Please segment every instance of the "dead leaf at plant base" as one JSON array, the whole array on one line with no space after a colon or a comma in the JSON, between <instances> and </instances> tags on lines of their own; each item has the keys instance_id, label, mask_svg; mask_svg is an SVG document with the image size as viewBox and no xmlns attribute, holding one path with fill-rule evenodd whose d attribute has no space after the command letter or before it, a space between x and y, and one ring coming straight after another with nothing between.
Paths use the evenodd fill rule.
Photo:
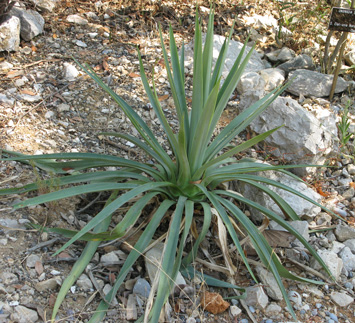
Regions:
<instances>
[{"instance_id":1,"label":"dead leaf at plant base","mask_svg":"<svg viewBox=\"0 0 355 323\"><path fill-rule=\"evenodd\" d=\"M217 293L213 293L206 291L204 292L203 292L201 296L200 303L203 309L213 314L218 314L223 312L227 309L229 308L230 304L226 301L223 299L221 295Z\"/></svg>"}]
</instances>

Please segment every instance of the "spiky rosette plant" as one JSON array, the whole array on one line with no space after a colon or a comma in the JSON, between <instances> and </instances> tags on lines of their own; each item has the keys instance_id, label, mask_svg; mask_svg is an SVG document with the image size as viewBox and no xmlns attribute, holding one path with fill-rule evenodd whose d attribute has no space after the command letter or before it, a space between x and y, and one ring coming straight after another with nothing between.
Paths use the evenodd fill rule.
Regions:
<instances>
[{"instance_id":1,"label":"spiky rosette plant","mask_svg":"<svg viewBox=\"0 0 355 323\"><path fill-rule=\"evenodd\" d=\"M256 281L255 277L244 253L234 226L236 222L248 236L261 261L274 275L291 313L295 317L282 282L282 277L300 281L318 283L292 274L282 265L279 259L257 227L242 211L237 205L244 205L261 212L267 217L275 221L298 239L318 261L330 276L331 274L323 261L302 236L279 215L233 191L223 189L222 183L230 181L240 181L256 187L271 197L284 213L294 220L300 220L289 204L268 187L272 186L288 191L316 205L321 206L304 195L276 181L256 175L256 172L271 170L286 172L287 166L275 166L263 164L247 159L238 160L234 156L263 140L277 129L261 134L237 146L231 147L231 142L258 116L274 101L284 88L276 89L238 115L218 134L214 133L222 113L237 84L252 53L253 49L244 57L246 44L242 50L225 80L220 81L233 26L224 43L214 67L212 62L214 14L210 13L204 46L197 14L194 43L193 88L191 110L188 106L185 91L184 60L184 45L179 56L173 33L170 26L170 61L160 29L160 35L163 55L179 124L177 133L171 128L159 102L154 80L149 84L139 51L140 75L151 105L165 133L168 146L172 152L172 156L166 152L151 130L137 112L99 78L89 66L80 65L91 78L114 99L139 133L139 137L121 133L103 133L109 136L115 136L131 142L141 149L154 163L148 164L116 156L85 153L65 153L36 156L26 156L17 153L7 160L28 161L45 170L65 174L57 180L57 185L77 184L71 187L35 197L16 204L15 208L30 206L82 194L111 190L111 195L104 207L83 229L78 232L61 229L46 229L53 232L60 233L71 238L54 255L58 254L78 240L89 240L82 254L62 286L53 310L52 320L54 320L66 293L88 264L101 241L121 238L137 223L144 209L153 198L158 197L160 203L120 270L112 289L101 302L90 322L98 322L103 319L109 306L134 263L149 245L163 218L169 216L169 225L153 304L146 317L152 322L157 322L162 308L167 301L175 279L179 271L189 266L196 256L199 245L208 232L213 214L223 223L247 269ZM196 209L202 210L204 219L202 228L190 251L183 257L184 248ZM131 205L122 220L114 228L109 228L112 214L124 205ZM2 190L2 194L23 193L36 190L39 184L35 183L21 188ZM108 166L118 168L109 172L101 169ZM86 172L81 171L97 168L102 170Z\"/></svg>"}]
</instances>

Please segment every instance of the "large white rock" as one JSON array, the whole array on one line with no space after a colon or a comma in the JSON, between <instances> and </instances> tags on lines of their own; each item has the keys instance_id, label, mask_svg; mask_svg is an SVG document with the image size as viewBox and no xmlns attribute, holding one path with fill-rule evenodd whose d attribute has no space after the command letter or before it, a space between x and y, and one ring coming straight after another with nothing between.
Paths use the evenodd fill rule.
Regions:
<instances>
[{"instance_id":1,"label":"large white rock","mask_svg":"<svg viewBox=\"0 0 355 323\"><path fill-rule=\"evenodd\" d=\"M16 51L19 49L20 37L20 19L14 16L10 17L6 20L0 25L0 51Z\"/></svg>"},{"instance_id":2,"label":"large white rock","mask_svg":"<svg viewBox=\"0 0 355 323\"><path fill-rule=\"evenodd\" d=\"M299 217L314 218L321 210L321 208L287 191L272 186L268 186L271 190L275 192L290 205ZM271 179L287 186L307 196L318 203L321 201L321 196L310 188L305 184L285 174L274 171L257 172L256 175L262 176ZM265 193L251 185L238 181L236 184L238 191L245 197L258 203L274 212L283 218L285 217L278 205ZM261 221L264 217L262 213L253 209L251 211L251 215L254 220Z\"/></svg>"},{"instance_id":3,"label":"large white rock","mask_svg":"<svg viewBox=\"0 0 355 323\"><path fill-rule=\"evenodd\" d=\"M333 75L324 74L314 71L303 69L299 69L289 74L289 79L293 79L292 84L285 90L291 93L298 96L300 95L307 96L324 97L329 96L333 80ZM337 84L336 83L335 93L339 93L344 91L348 86L347 82L341 77L338 77Z\"/></svg>"},{"instance_id":4,"label":"large white rock","mask_svg":"<svg viewBox=\"0 0 355 323\"><path fill-rule=\"evenodd\" d=\"M43 32L44 24L45 23L44 19L39 13L35 11L30 9L26 10L19 8L16 7L11 10L11 14L12 14L20 19L21 23L21 27L20 32L22 38L26 41L28 41L35 37Z\"/></svg>"},{"instance_id":5,"label":"large white rock","mask_svg":"<svg viewBox=\"0 0 355 323\"><path fill-rule=\"evenodd\" d=\"M264 79L265 83L265 91L270 91L274 90L278 86L282 85L285 80L285 72L282 70L278 68L269 68L260 71L260 76Z\"/></svg>"},{"instance_id":6,"label":"large white rock","mask_svg":"<svg viewBox=\"0 0 355 323\"><path fill-rule=\"evenodd\" d=\"M278 97L264 112L251 123L250 127L255 133L260 134L283 125L283 127L279 129L265 139L265 143L270 147L269 152L273 155L284 160L292 164L313 164L322 165L336 150L336 140L333 133L326 127L310 112L306 110L293 99L284 97ZM243 110L264 96L260 91L245 93L242 97L239 105L239 109ZM296 168L295 173L302 176L309 172L315 171L315 168Z\"/></svg>"},{"instance_id":7,"label":"large white rock","mask_svg":"<svg viewBox=\"0 0 355 323\"><path fill-rule=\"evenodd\" d=\"M244 44L238 41L230 40L229 47L227 53L223 71L222 78L226 78L233 65L239 54ZM263 61L261 59L261 55L255 51L254 51L243 73L250 72L257 72L265 68ZM225 37L218 35L214 35L213 50L213 60L215 64L225 39ZM193 65L193 42L189 42L185 47L185 67L192 69ZM252 49L249 47L247 47L244 57ZM205 34L203 38L205 39Z\"/></svg>"}]
</instances>

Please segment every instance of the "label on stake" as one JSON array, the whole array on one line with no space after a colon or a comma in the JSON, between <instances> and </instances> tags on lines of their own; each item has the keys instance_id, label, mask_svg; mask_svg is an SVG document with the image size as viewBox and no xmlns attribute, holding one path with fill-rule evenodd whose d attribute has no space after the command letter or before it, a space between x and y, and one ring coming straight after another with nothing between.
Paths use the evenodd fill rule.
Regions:
<instances>
[{"instance_id":1,"label":"label on stake","mask_svg":"<svg viewBox=\"0 0 355 323\"><path fill-rule=\"evenodd\" d=\"M330 30L334 30L348 32L355 33L355 9L349 9L343 8L333 7L331 15L329 24L329 28Z\"/></svg>"}]
</instances>

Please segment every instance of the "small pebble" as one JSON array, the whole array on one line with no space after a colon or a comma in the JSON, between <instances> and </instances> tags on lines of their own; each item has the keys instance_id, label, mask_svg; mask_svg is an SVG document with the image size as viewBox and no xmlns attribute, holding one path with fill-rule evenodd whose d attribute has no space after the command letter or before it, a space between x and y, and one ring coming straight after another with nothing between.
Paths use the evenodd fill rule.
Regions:
<instances>
[{"instance_id":1,"label":"small pebble","mask_svg":"<svg viewBox=\"0 0 355 323\"><path fill-rule=\"evenodd\" d=\"M334 322L338 322L338 319L336 315L332 313L329 313L329 314L330 320L331 318Z\"/></svg>"},{"instance_id":2,"label":"small pebble","mask_svg":"<svg viewBox=\"0 0 355 323\"><path fill-rule=\"evenodd\" d=\"M251 313L255 313L255 308L253 306L249 306L249 309Z\"/></svg>"}]
</instances>

